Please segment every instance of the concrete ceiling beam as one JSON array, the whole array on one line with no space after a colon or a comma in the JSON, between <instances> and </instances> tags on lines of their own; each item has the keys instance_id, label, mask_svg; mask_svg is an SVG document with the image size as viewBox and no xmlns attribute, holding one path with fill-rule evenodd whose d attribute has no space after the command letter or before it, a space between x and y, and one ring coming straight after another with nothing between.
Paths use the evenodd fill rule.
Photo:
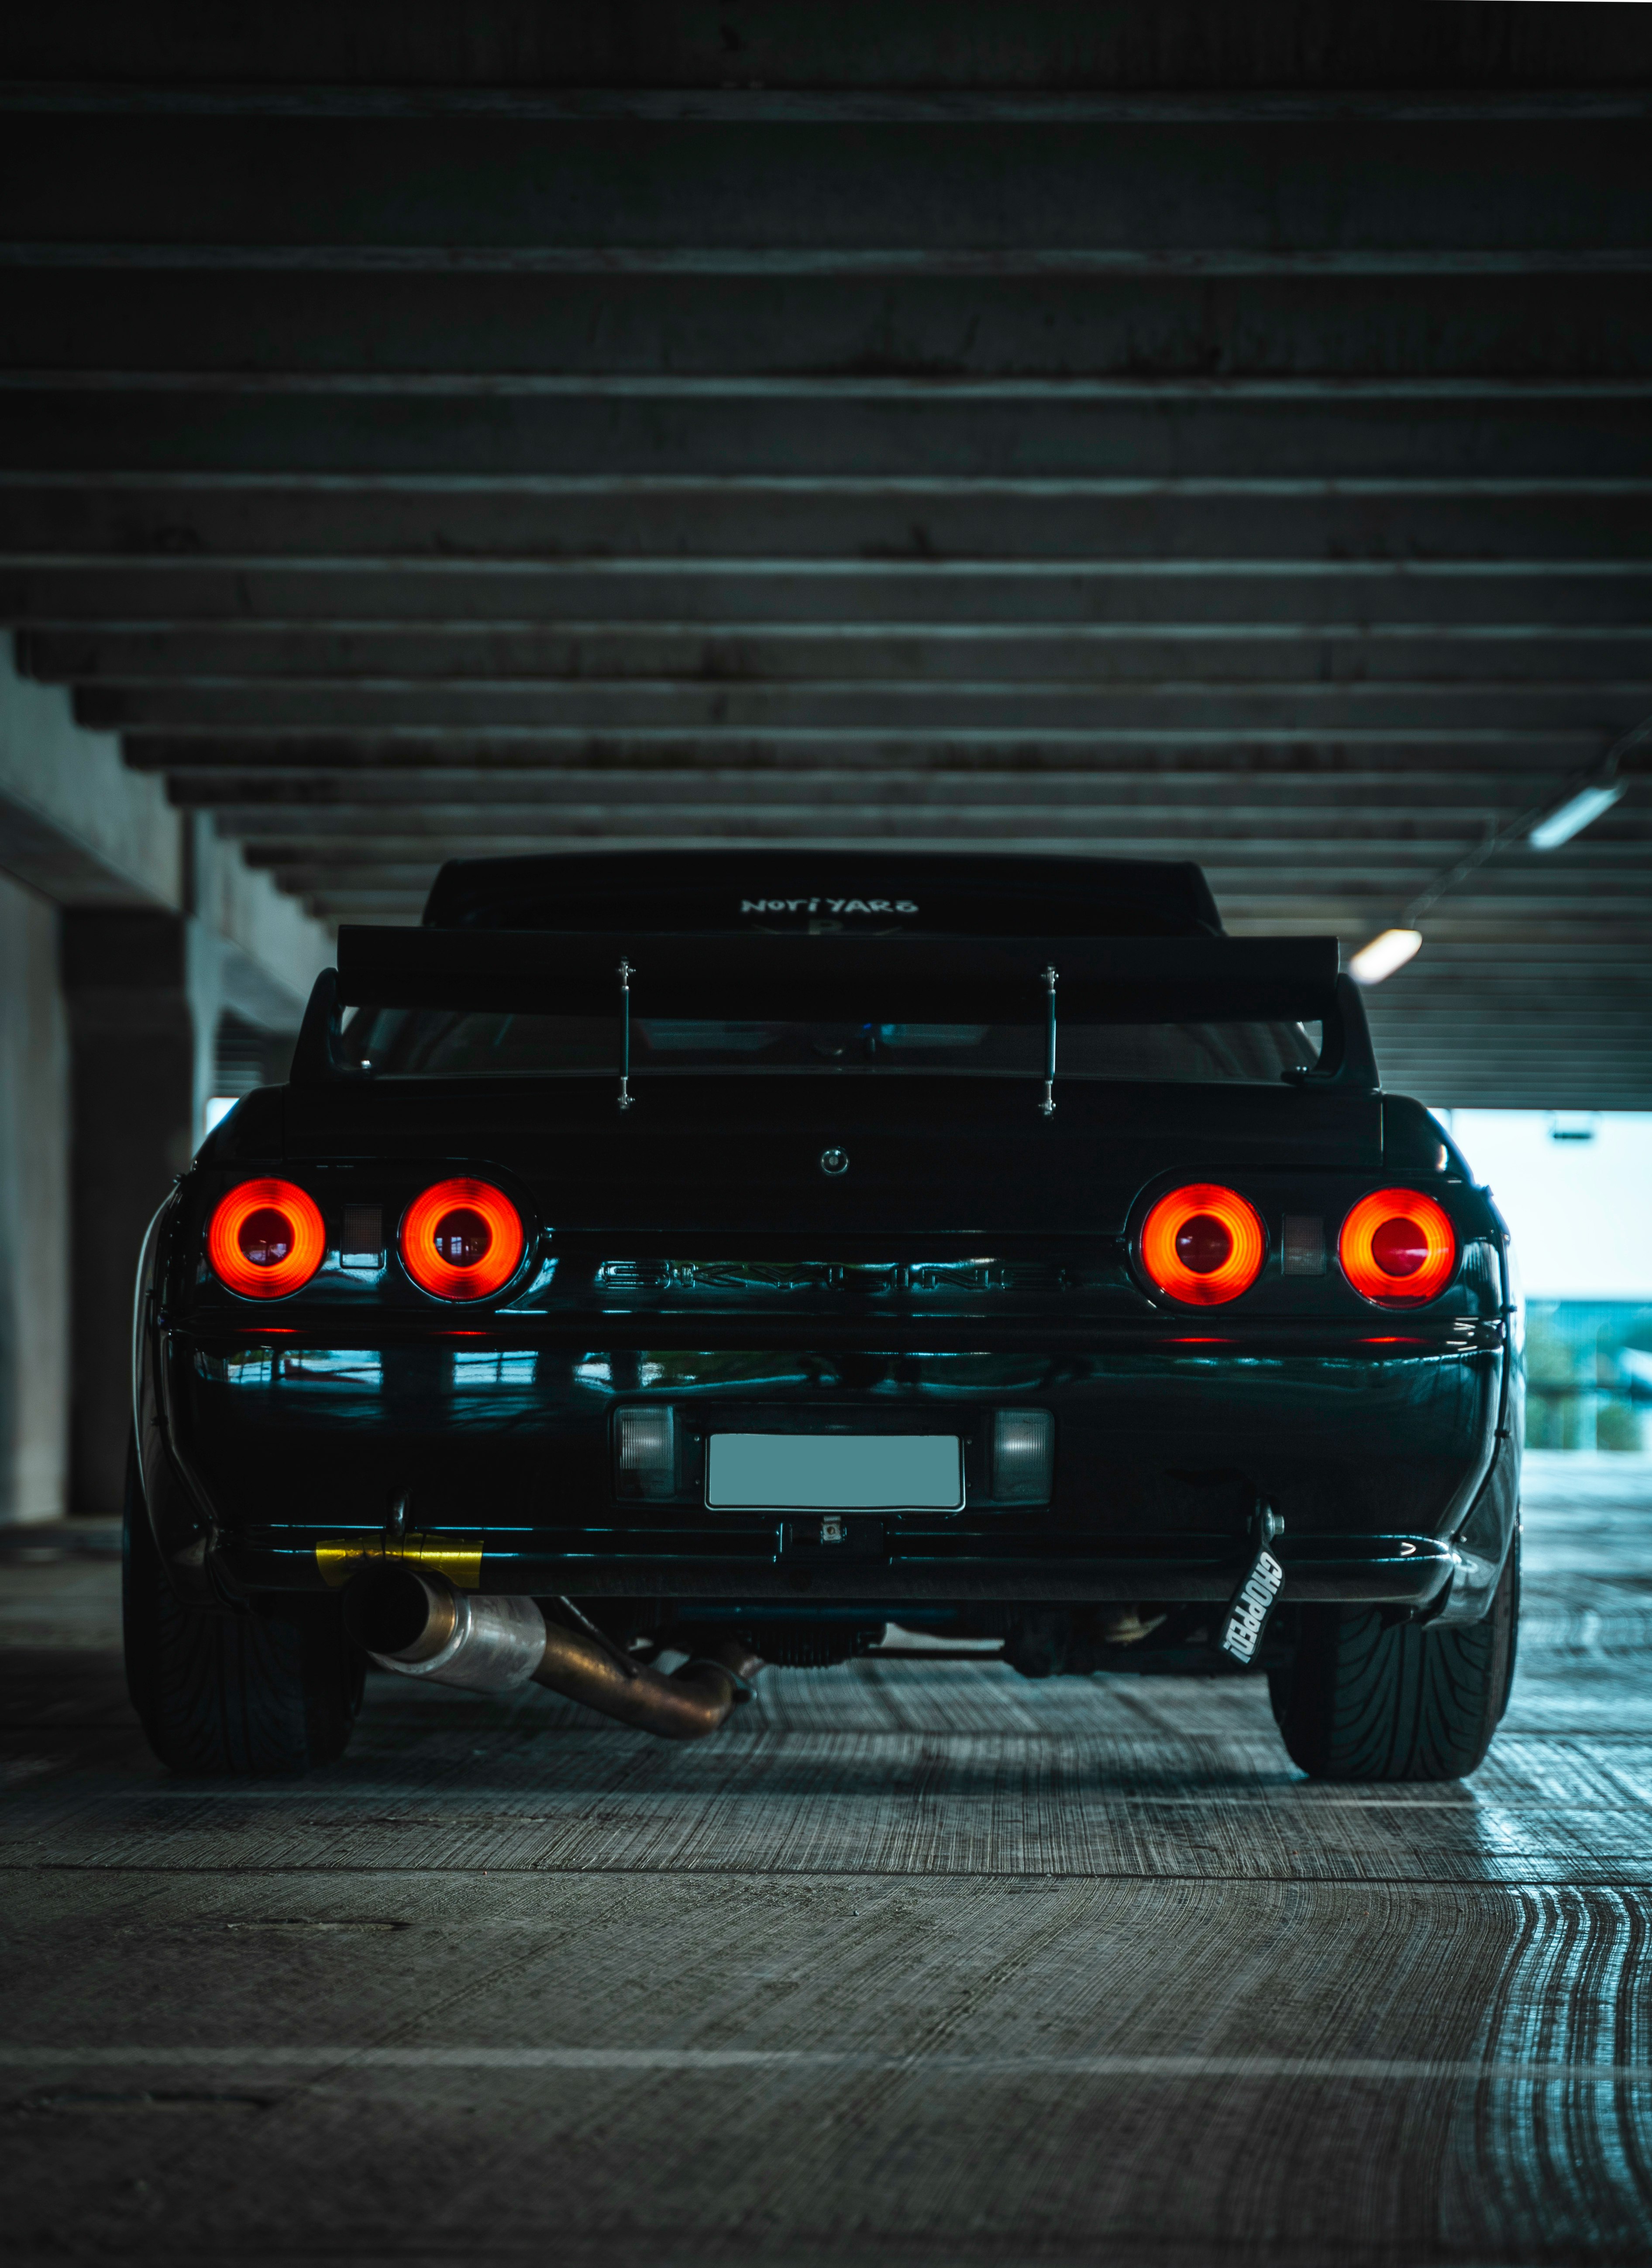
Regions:
<instances>
[{"instance_id":1,"label":"concrete ceiling beam","mask_svg":"<svg viewBox=\"0 0 1652 2268\"><path fill-rule=\"evenodd\" d=\"M508 779L524 773L741 770L760 775L824 770L878 776L890 772L1139 775L1190 784L1215 772L1236 778L1312 779L1362 777L1377 768L1406 784L1432 777L1541 782L1599 759L1606 744L1595 726L1575 723L1558 727L1341 728L1335 732L1145 728L1063 734L1029 729L991 733L723 731L675 729L596 733L584 728L292 730L273 733L252 724L208 732L128 731L126 759L136 769L187 774L225 768L282 777L327 767L341 776L464 770Z\"/></svg>"},{"instance_id":2,"label":"concrete ceiling beam","mask_svg":"<svg viewBox=\"0 0 1652 2268\"><path fill-rule=\"evenodd\" d=\"M233 372L275 366L312 377L369 372L460 376L756 373L801 377L877 372L942 377L1182 376L1621 378L1652 372L1652 335L1635 312L1652 276L1652 215L1646 246L1590 249L1278 253L1083 251L789 250L730 254L566 247L460 255L444 247L327 248L115 245L0 248L0 370Z\"/></svg>"},{"instance_id":3,"label":"concrete ceiling beam","mask_svg":"<svg viewBox=\"0 0 1652 2268\"><path fill-rule=\"evenodd\" d=\"M1559 483L1652 478L1652 378L1589 382L1376 379L938 381L918 379L775 379L297 378L266 372L240 378L40 372L0 377L0 468L96 475L136 468L219 474L645 477L929 477L944 482L1010 475L1063 482L1090 477L1151 481L1230 478L1237 467L1249 480L1412 482L1457 478L1471 466L1484 478Z\"/></svg>"},{"instance_id":4,"label":"concrete ceiling beam","mask_svg":"<svg viewBox=\"0 0 1652 2268\"><path fill-rule=\"evenodd\" d=\"M190 0L151 0L140 18L109 4L22 12L5 20L0 63L43 113L282 115L323 102L339 117L519 116L558 122L586 116L932 121L1070 114L1095 122L1138 114L1259 116L1282 122L1318 108L1339 118L1616 116L1639 106L1648 63L1648 38L1629 9L1486 17L1479 11L1405 7L1325 12L1312 0L1269 0L1248 11L1245 39L1215 38L1209 11L1193 0L1170 0L1143 18L1054 0L1024 0L1011 11L988 0L954 0L940 41L924 11L892 10L884 0L843 0L831 11L727 0L715 10L686 10L672 0L635 0L622 11L542 9L528 1L460 12L422 0L349 17L306 11L202 13ZM166 83L155 85L158 55L165 58Z\"/></svg>"},{"instance_id":5,"label":"concrete ceiling beam","mask_svg":"<svg viewBox=\"0 0 1652 2268\"><path fill-rule=\"evenodd\" d=\"M684 825L710 823L731 811L745 823L807 828L841 820L898 828L939 819L965 827L1003 821L1024 828L1056 821L1110 829L1123 842L1183 841L1186 856L1299 858L1305 846L1341 857L1423 867L1452 863L1494 826L1519 817L1515 805L1409 810L1402 803L1344 811L1326 798L1301 808L1216 804L1203 794L1182 802L1118 800L1089 793L1085 781L863 783L814 778L779 794L736 775L698 781L643 780L632 784L598 778L557 783L532 799L447 796L356 799L335 796L270 802L241 797L173 796L180 808L217 807L225 829L249 837L278 834L338 835L373 827L399 835L441 836L457 829L508 836L518 828L554 828L569 814L610 814L621 833L662 815ZM1498 853L1500 862L1553 875L1582 865L1603 869L1652 853L1652 798L1631 798L1582 838L1546 854L1518 843Z\"/></svg>"},{"instance_id":6,"label":"concrete ceiling beam","mask_svg":"<svg viewBox=\"0 0 1652 2268\"><path fill-rule=\"evenodd\" d=\"M80 686L76 713L89 728L166 733L394 731L414 735L466 731L628 733L649 730L694 736L703 747L732 733L884 738L904 733L928 741L987 733L1000 746L1017 736L1098 738L1112 733L1213 733L1226 740L1250 733L1323 737L1353 730L1421 733L1538 731L1597 736L1603 747L1652 713L1652 674L1628 673L1588 683L1384 684L1142 682L1074 686L995 681L919 684L902 677L843 684L819 680L767 684L741 680L455 681L273 679L261 684L200 679L177 683Z\"/></svg>"},{"instance_id":7,"label":"concrete ceiling beam","mask_svg":"<svg viewBox=\"0 0 1652 2268\"><path fill-rule=\"evenodd\" d=\"M701 828L664 823L660 815L628 827L609 814L568 814L558 826L510 836L469 830L437 840L416 836L275 837L242 844L249 866L359 874L383 883L415 870L430 873L447 856L494 858L566 845L642 850L692 840L700 847L870 848L880 843L912 852L1002 843L1006 849L1054 856L1063 850L1114 855L1123 847L1116 835L1068 827L1044 831L935 823L902 831L880 825L856 826L839 815L833 824L795 834L782 827L745 826L731 817ZM1310 859L1237 856L1233 847L1171 840L1169 843L1132 843L1134 855L1171 858L1206 851L1201 862L1218 903L1238 917L1273 919L1287 910L1297 924L1320 919L1330 906L1355 924L1391 917L1426 876L1406 867L1376 868L1355 858L1339 858L1333 844ZM1618 917L1652 939L1652 917L1647 913L1652 863L1644 851L1638 859L1603 871L1592 866L1549 880L1517 875L1481 877L1454 902L1453 917L1459 932L1474 921L1513 925L1531 920Z\"/></svg>"},{"instance_id":8,"label":"concrete ceiling beam","mask_svg":"<svg viewBox=\"0 0 1652 2268\"><path fill-rule=\"evenodd\" d=\"M1514 685L1652 681L1652 622L1553 630L1533 622L1466 627L1252 624L1226 630L1111 625L683 625L667 621L649 625L592 622L463 626L217 626L192 630L101 630L19 632L18 662L31 675L51 681L145 687L207 681L221 687L334 679L432 683L680 680L711 681L873 681L950 688L959 678L1045 687L1163 682L1281 685L1436 685L1494 693Z\"/></svg>"},{"instance_id":9,"label":"concrete ceiling beam","mask_svg":"<svg viewBox=\"0 0 1652 2268\"><path fill-rule=\"evenodd\" d=\"M523 775L509 772L217 770L175 772L167 780L172 799L180 806L218 807L238 827L243 814L373 814L393 810L491 818L503 811L533 813L603 799L625 807L715 804L789 810L870 805L892 808L940 804L955 810L1010 803L1022 809L1084 809L1135 824L1185 828L1191 806L1223 836L1277 835L1477 836L1487 823L1503 823L1534 799L1532 780L1522 777L1414 780L1382 774L1267 777L1208 772L1167 783L1155 775L997 770L947 774L913 769L868 773L832 768L756 774L739 769L628 770L571 768ZM1652 822L1639 799L1613 812L1606 822L1615 836Z\"/></svg>"},{"instance_id":10,"label":"concrete ceiling beam","mask_svg":"<svg viewBox=\"0 0 1652 2268\"><path fill-rule=\"evenodd\" d=\"M1284 242L1301 251L1408 247L1595 247L1652 241L1652 190L1643 162L1645 109L1634 100L1524 116L1520 133L1469 104L1368 114L1333 101L1236 116L1230 102L1081 110L1046 101L969 115L943 108L852 118L829 99L815 109L783 98L684 117L620 104L534 116L510 107L398 106L392 87L353 106L297 86L279 107L226 89L217 101L110 99L104 90L13 90L6 99L11 235L26 242L328 246L819 247L1261 249Z\"/></svg>"},{"instance_id":11,"label":"concrete ceiling beam","mask_svg":"<svg viewBox=\"0 0 1652 2268\"><path fill-rule=\"evenodd\" d=\"M0 609L57 615L75 590L100 615L132 615L134 590L216 593L270 614L291 604L257 595L300 590L298 562L312 579L397 568L407 588L417 571L438 575L442 592L484 581L497 591L532 592L537 578L671 571L683 578L707 571L932 574L936 580L1069 571L1178 581L1189 571L1241 578L1260 569L1399 576L1586 573L1652 566L1652 474L1626 464L1598 477L1512 475L1456 460L1435 478L1316 474L1298 465L1269 475L1235 461L1207 475L1083 473L1053 477L924 471L753 474L736 454L720 472L619 475L588 461L575 472L389 472L347 464L330 472L136 468L138 448L103 420L107 462L44 467L18 448L0 452ZM187 417L173 439L187 449Z\"/></svg>"},{"instance_id":12,"label":"concrete ceiling beam","mask_svg":"<svg viewBox=\"0 0 1652 2268\"><path fill-rule=\"evenodd\" d=\"M802 632L1032 635L1055 641L1066 628L1107 637L1398 637L1413 628L1443 643L1459 632L1515 643L1530 637L1648 632L1652 621L1652 562L1319 564L1208 562L1163 567L1049 562L683 561L637 564L601 558L534 564L473 560L400 565L345 556L287 564L252 559L209 565L156 557L88 559L0 569L0 591L11 617L44 637L355 634L615 633L623 630ZM0 537L11 500L0 493Z\"/></svg>"}]
</instances>

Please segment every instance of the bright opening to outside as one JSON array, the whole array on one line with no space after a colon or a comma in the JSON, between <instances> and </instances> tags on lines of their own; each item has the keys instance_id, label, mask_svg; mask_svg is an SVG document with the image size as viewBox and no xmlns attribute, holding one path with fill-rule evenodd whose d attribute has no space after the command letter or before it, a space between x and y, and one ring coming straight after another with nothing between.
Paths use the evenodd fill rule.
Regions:
<instances>
[{"instance_id":1,"label":"bright opening to outside","mask_svg":"<svg viewBox=\"0 0 1652 2268\"><path fill-rule=\"evenodd\" d=\"M1462 1148L1477 1179L1487 1184L1510 1227L1527 1295L1528 1447L1652 1454L1652 1114L1464 1110L1436 1113Z\"/></svg>"}]
</instances>

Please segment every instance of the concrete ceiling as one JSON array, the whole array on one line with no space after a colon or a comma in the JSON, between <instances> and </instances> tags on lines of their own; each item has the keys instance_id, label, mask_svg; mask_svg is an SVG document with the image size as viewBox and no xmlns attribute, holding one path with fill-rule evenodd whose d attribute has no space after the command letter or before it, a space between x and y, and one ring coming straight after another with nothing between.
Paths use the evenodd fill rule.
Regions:
<instances>
[{"instance_id":1,"label":"concrete ceiling","mask_svg":"<svg viewBox=\"0 0 1652 2268\"><path fill-rule=\"evenodd\" d=\"M257 12L67 6L0 31L0 608L31 674L72 687L77 708L324 917L411 919L446 854L614 845L907 843L1197 857L1236 932L1335 929L1351 948L1460 871L1421 916L1423 953L1370 999L1387 1080L1438 1101L1652 1108L1652 802L1631 749L1625 800L1564 850L1535 853L1522 828L1652 711L1652 18L1614 7L424 7L409 5Z\"/></svg>"}]
</instances>

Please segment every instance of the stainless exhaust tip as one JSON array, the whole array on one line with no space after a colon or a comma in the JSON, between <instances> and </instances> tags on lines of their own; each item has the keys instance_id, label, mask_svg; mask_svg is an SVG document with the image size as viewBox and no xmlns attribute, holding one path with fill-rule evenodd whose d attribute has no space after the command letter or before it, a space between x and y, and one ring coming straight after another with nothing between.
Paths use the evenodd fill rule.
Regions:
<instances>
[{"instance_id":1,"label":"stainless exhaust tip","mask_svg":"<svg viewBox=\"0 0 1652 2268\"><path fill-rule=\"evenodd\" d=\"M477 1596L457 1591L444 1580L404 1566L366 1574L345 1587L346 1625L378 1665L404 1675L471 1690L506 1691L533 1678L545 1651L545 1619L533 1600L506 1595Z\"/></svg>"}]
</instances>

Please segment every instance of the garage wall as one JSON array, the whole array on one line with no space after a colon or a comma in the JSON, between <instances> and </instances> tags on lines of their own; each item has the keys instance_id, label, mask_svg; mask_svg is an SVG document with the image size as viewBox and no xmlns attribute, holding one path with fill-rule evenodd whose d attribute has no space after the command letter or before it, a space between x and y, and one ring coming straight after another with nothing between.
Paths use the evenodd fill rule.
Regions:
<instances>
[{"instance_id":1,"label":"garage wall","mask_svg":"<svg viewBox=\"0 0 1652 2268\"><path fill-rule=\"evenodd\" d=\"M120 1516L128 1427L132 1278L144 1226L199 1140L221 1022L227 1015L267 1036L272 1062L297 1025L314 973L332 954L328 932L217 835L209 817L175 807L160 781L128 766L117 738L84 730L61 690L29 683L0 653L0 1521Z\"/></svg>"},{"instance_id":2,"label":"garage wall","mask_svg":"<svg viewBox=\"0 0 1652 2268\"><path fill-rule=\"evenodd\" d=\"M70 1054L68 1026L58 970L58 914L51 902L0 873L0 1521L51 1519L65 1510L70 1345Z\"/></svg>"}]
</instances>

